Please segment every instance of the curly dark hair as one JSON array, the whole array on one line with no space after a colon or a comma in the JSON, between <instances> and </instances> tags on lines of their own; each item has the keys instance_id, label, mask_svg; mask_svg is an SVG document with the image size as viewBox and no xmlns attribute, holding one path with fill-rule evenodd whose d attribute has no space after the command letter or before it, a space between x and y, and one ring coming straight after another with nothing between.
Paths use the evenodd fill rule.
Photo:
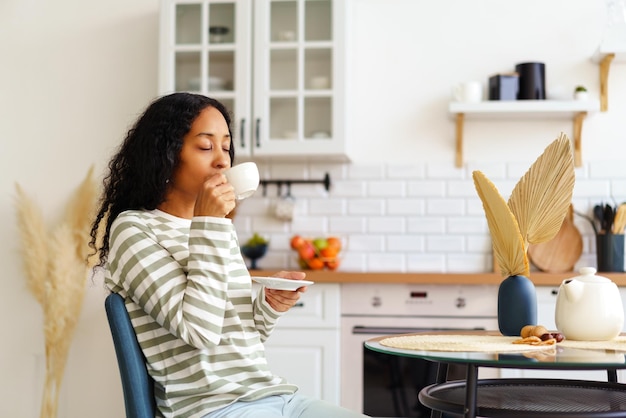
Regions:
<instances>
[{"instance_id":1,"label":"curly dark hair","mask_svg":"<svg viewBox=\"0 0 626 418\"><path fill-rule=\"evenodd\" d=\"M103 192L99 202L99 208L90 233L91 239L89 245L99 257L99 266L103 266L107 260L109 249L110 225L122 211L135 209L153 210L164 201L168 182L177 167L184 136L190 131L192 123L204 108L214 107L222 114L226 121L231 139L229 154L232 165L234 158L234 146L232 138L231 118L225 106L217 100L202 95L187 93L174 93L156 99L151 103L129 131L119 148L108 164L109 172L103 180ZM101 245L98 249L97 239L102 223L105 228Z\"/></svg>"}]
</instances>

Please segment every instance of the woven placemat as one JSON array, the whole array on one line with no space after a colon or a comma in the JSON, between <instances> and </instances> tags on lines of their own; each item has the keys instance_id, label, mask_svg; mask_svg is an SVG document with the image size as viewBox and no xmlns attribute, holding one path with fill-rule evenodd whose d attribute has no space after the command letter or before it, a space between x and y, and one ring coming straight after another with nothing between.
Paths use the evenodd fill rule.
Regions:
<instances>
[{"instance_id":1,"label":"woven placemat","mask_svg":"<svg viewBox=\"0 0 626 418\"><path fill-rule=\"evenodd\" d=\"M406 335L390 337L380 340L380 344L391 347L404 349L430 351L449 351L460 352L464 351L489 352L513 352L543 350L554 350L554 345L550 346L535 346L527 344L513 344L513 341L521 339L519 337L497 336L465 335L445 334L447 335L422 334L417 335Z\"/></svg>"},{"instance_id":2,"label":"woven placemat","mask_svg":"<svg viewBox=\"0 0 626 418\"><path fill-rule=\"evenodd\" d=\"M380 340L380 344L395 348L429 351L446 351L459 352L463 351L478 352L513 352L543 350L553 350L556 346L535 346L527 344L512 344L521 337L513 337L494 335L417 334L419 335L404 335L385 338ZM556 345L563 347L582 349L613 350L626 352L626 336L619 336L612 340L604 341L578 341L566 339Z\"/></svg>"}]
</instances>

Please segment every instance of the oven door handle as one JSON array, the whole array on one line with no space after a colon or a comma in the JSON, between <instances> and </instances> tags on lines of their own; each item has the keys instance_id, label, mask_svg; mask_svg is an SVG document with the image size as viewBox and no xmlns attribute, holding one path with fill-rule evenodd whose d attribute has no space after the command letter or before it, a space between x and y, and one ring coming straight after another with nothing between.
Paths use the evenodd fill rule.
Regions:
<instances>
[{"instance_id":1,"label":"oven door handle","mask_svg":"<svg viewBox=\"0 0 626 418\"><path fill-rule=\"evenodd\" d=\"M485 327L464 328L447 327L382 327L360 326L357 325L352 328L352 334L356 335L363 334L371 335L376 334L380 335L397 334L424 332L451 331L485 330Z\"/></svg>"}]
</instances>

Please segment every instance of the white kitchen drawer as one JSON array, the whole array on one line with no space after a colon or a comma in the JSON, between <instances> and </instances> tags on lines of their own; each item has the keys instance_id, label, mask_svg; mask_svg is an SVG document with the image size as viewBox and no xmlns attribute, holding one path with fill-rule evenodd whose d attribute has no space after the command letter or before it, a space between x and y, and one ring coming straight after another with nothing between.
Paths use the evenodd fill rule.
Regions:
<instances>
[{"instance_id":1,"label":"white kitchen drawer","mask_svg":"<svg viewBox=\"0 0 626 418\"><path fill-rule=\"evenodd\" d=\"M280 318L277 329L292 328L329 328L338 329L340 325L340 288L339 284L315 284L308 287L307 291L301 295L301 297L297 304L288 312ZM253 284L257 290L259 285Z\"/></svg>"}]
</instances>

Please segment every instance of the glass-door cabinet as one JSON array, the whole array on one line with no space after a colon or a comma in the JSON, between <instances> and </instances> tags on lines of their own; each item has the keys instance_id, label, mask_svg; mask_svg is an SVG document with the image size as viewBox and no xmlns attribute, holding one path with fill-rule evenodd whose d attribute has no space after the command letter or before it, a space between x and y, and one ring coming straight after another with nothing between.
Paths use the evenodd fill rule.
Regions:
<instances>
[{"instance_id":1,"label":"glass-door cabinet","mask_svg":"<svg viewBox=\"0 0 626 418\"><path fill-rule=\"evenodd\" d=\"M238 156L243 157L303 157L346 160L345 95L345 45L347 0L203 0L197 1L162 0L160 52L160 94L176 91L187 91L201 93L221 100L233 113L233 126Z\"/></svg>"}]
</instances>

